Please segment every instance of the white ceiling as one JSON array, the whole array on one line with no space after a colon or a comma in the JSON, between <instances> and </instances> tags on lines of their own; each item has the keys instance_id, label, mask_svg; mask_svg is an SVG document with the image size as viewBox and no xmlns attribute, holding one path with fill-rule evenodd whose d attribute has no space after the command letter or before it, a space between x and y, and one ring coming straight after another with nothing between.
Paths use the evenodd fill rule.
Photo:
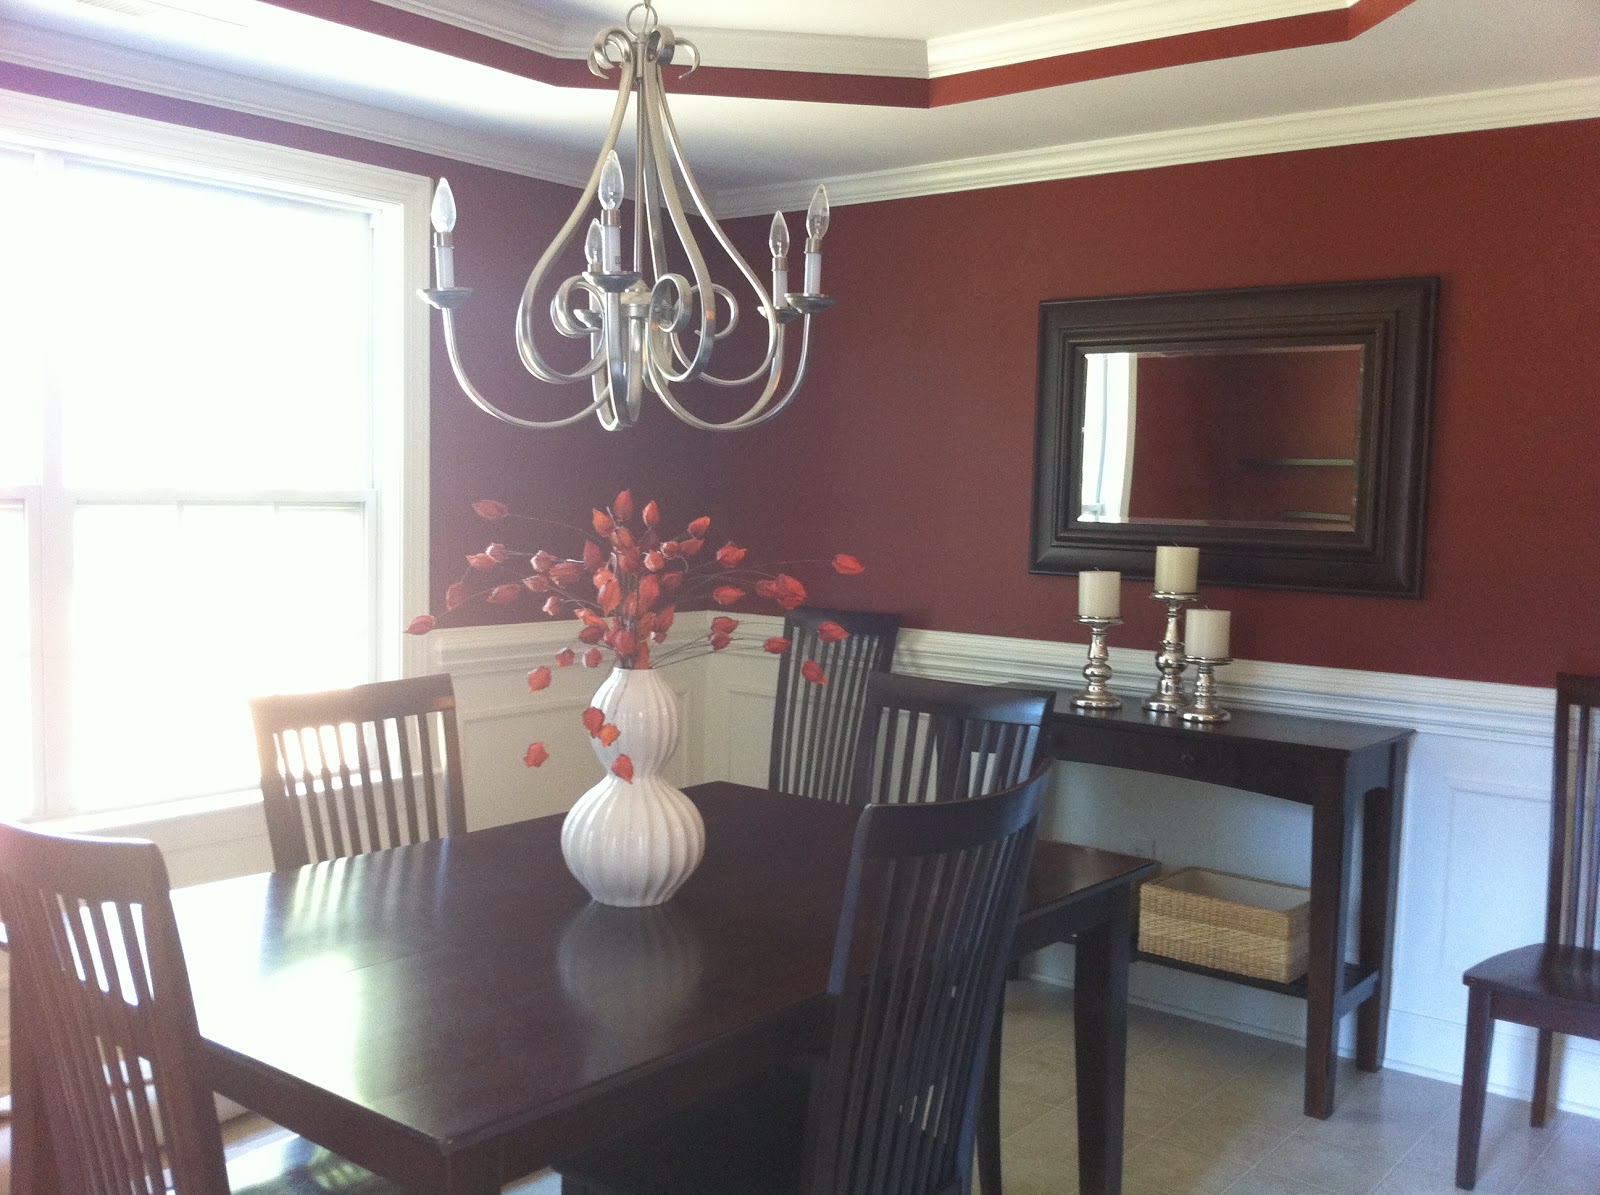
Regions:
<instances>
[{"instance_id":1,"label":"white ceiling","mask_svg":"<svg viewBox=\"0 0 1600 1195\"><path fill-rule=\"evenodd\" d=\"M1418 0L1354 40L1174 67L930 109L871 107L682 95L672 101L694 168L724 215L802 204L814 182L825 179L838 203L1381 138L1600 116L1600 0ZM250 0L0 0L0 59L283 118L564 182L586 179L613 98L606 91L565 90ZM657 0L661 20L697 42L706 64L921 78L1228 24L1347 6L1352 0L952 0L807 0L803 4L740 0ZM598 26L622 21L626 7L597 0L386 0L389 4L558 56L581 56Z\"/></svg>"}]
</instances>

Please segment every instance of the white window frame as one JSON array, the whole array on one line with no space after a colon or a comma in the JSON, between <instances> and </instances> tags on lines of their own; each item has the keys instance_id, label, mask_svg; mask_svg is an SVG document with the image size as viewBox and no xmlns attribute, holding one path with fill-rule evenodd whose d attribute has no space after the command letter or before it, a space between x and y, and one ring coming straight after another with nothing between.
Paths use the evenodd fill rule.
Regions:
<instances>
[{"instance_id":1,"label":"white window frame","mask_svg":"<svg viewBox=\"0 0 1600 1195\"><path fill-rule=\"evenodd\" d=\"M0 141L34 153L67 154L204 182L231 184L359 207L372 212L376 266L373 323L381 330L372 389L376 489L370 496L369 545L379 586L373 596L374 676L409 676L427 670L424 645L402 632L410 616L427 607L429 495L429 328L427 307L415 296L427 284L431 181L427 177L247 139L0 90ZM46 636L46 620L65 617L65 561L46 561L45 552L64 551L59 522L70 515L35 487L0 488L0 501L24 505L32 576L44 581L31 590L36 774L32 814L37 820L70 815L61 786L48 783L44 761L66 747L46 743L45 692L52 666L39 659L38 644L62 641L54 632ZM230 501L272 501L272 493L228 495ZM131 821L140 810L108 810L111 819ZM83 321L83 335L92 335L92 321ZM297 502L317 496L296 493Z\"/></svg>"}]
</instances>

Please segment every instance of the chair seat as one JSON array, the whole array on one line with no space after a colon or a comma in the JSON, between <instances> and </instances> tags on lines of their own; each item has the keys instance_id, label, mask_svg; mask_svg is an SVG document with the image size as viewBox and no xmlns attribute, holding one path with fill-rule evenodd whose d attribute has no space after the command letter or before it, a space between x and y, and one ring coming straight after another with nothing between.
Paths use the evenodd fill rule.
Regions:
<instances>
[{"instance_id":1,"label":"chair seat","mask_svg":"<svg viewBox=\"0 0 1600 1195\"><path fill-rule=\"evenodd\" d=\"M1481 986L1500 994L1544 1001L1559 1001L1592 1008L1600 1003L1600 950L1544 945L1527 946L1499 954L1469 969L1462 980L1470 986Z\"/></svg>"},{"instance_id":2,"label":"chair seat","mask_svg":"<svg viewBox=\"0 0 1600 1195\"><path fill-rule=\"evenodd\" d=\"M301 1137L287 1135L243 1153L228 1162L227 1171L232 1195L403 1195L404 1189Z\"/></svg>"},{"instance_id":3,"label":"chair seat","mask_svg":"<svg viewBox=\"0 0 1600 1195\"><path fill-rule=\"evenodd\" d=\"M802 1190L804 1131L810 1087L808 1072L797 1068L778 1068L661 1119L632 1134L556 1166L563 1179L562 1195L795 1195Z\"/></svg>"}]
</instances>

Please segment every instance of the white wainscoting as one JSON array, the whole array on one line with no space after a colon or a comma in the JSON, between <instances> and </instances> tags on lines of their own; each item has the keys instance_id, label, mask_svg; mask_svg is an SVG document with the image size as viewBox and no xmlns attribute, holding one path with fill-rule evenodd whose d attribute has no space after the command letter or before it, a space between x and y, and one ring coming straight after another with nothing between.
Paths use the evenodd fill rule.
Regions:
<instances>
[{"instance_id":1,"label":"white wainscoting","mask_svg":"<svg viewBox=\"0 0 1600 1195\"><path fill-rule=\"evenodd\" d=\"M1459 1082L1466 999L1462 970L1498 951L1538 940L1542 932L1553 715L1553 690L1422 677L1242 661L1223 671L1222 700L1242 708L1416 727L1405 799L1388 1065ZM1047 832L1074 841L1299 884L1309 883L1310 810L1294 804L1205 784L1085 765L1058 765L1052 789ZM705 661L691 734L700 740L700 768L688 776L764 784L776 660L747 646ZM1069 691L1081 685L1082 645L910 630L900 638L896 670L977 683L1017 683ZM1300 1000L1140 963L1131 982L1136 1002L1290 1041L1303 1039L1304 1005ZM1567 1046L1560 1094L1564 1107L1600 1115L1600 1045L1572 1039ZM1533 1034L1516 1025L1497 1029L1491 1087L1525 1099L1531 1086ZM1114 686L1130 702L1141 699L1155 681L1151 652L1113 648ZM1072 952L1063 946L1038 955L1034 969L1041 978L1069 983ZM778 626L778 619L746 619L754 643Z\"/></svg>"},{"instance_id":2,"label":"white wainscoting","mask_svg":"<svg viewBox=\"0 0 1600 1195\"><path fill-rule=\"evenodd\" d=\"M1459 1080L1466 999L1461 970L1494 952L1538 940L1542 929L1553 702L1552 690L1242 661L1223 671L1222 699L1233 706L1417 727L1405 803L1388 1065L1452 1081ZM530 694L525 673L571 642L571 622L436 631L425 639L430 669L452 673L458 697L470 826L475 828L564 811L599 776L579 716L603 674L578 667L557 671L549 689ZM1289 803L1192 782L1082 765L1059 765L1053 784L1047 832L1076 841L1304 885L1309 877L1309 811ZM675 688L684 696L687 732L672 769L679 784L722 778L759 785L765 783L776 661L756 646L780 621L757 616L744 620L751 642L671 668ZM1081 684L1082 645L908 630L900 636L897 670L977 683L1017 683L1069 691ZM271 859L258 803L134 821L118 830L152 837L163 845L176 884L266 869ZM1301 1001L1139 963L1131 984L1136 1002L1292 1041L1304 1033ZM1565 1107L1600 1115L1600 1044L1569 1041L1560 1094ZM1497 1030L1491 1087L1525 1099L1530 1088L1533 1034L1504 1024ZM1113 648L1114 689L1137 701L1154 682L1151 652ZM1037 956L1035 973L1056 983L1070 980L1070 949L1062 946ZM552 758L537 771L523 767L522 754L534 739L546 742ZM674 637L702 634L709 614L681 617Z\"/></svg>"}]
</instances>

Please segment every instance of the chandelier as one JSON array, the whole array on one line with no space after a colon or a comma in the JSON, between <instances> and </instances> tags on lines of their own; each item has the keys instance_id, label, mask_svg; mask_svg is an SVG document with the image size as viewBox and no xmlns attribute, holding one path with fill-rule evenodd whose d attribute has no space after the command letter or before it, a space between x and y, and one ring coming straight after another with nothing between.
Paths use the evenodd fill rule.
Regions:
<instances>
[{"instance_id":1,"label":"chandelier","mask_svg":"<svg viewBox=\"0 0 1600 1195\"><path fill-rule=\"evenodd\" d=\"M805 378L811 316L835 302L821 292L821 242L830 221L826 189L819 185L807 211L803 289L788 291L789 229L781 211L774 215L768 240L772 255L770 291L729 241L690 170L663 88L662 67L682 63L685 78L700 65L697 48L658 23L651 1L631 7L624 27L610 26L597 33L588 61L592 74L618 73L617 99L595 167L575 208L528 278L516 313L515 336L518 357L530 374L549 384L589 383L592 402L563 418L540 422L510 414L484 396L466 375L457 341L456 316L473 291L455 284L453 254L456 207L447 179L439 179L432 206L435 287L420 293L441 313L448 356L457 381L476 406L508 424L539 429L568 426L593 413L608 431L634 425L646 390L653 392L678 419L701 430L726 431L755 427L786 408ZM712 278L688 217L695 214L743 277L766 329L766 355L749 375L729 378L709 373L715 344L735 330L741 309L732 291ZM589 360L571 373L552 367L534 341L535 299L557 258L572 244L596 200L600 210L589 221L582 245L586 269L561 281L549 302L550 321L561 336L587 341ZM759 393L741 415L720 422L701 418L683 406L673 389L691 381ZM631 267L623 261L623 204L628 189L616 146L632 97L635 103ZM784 382L787 324L801 321L798 357ZM687 263L688 276L671 269L674 261ZM675 239L675 254L669 259L668 232Z\"/></svg>"}]
</instances>

